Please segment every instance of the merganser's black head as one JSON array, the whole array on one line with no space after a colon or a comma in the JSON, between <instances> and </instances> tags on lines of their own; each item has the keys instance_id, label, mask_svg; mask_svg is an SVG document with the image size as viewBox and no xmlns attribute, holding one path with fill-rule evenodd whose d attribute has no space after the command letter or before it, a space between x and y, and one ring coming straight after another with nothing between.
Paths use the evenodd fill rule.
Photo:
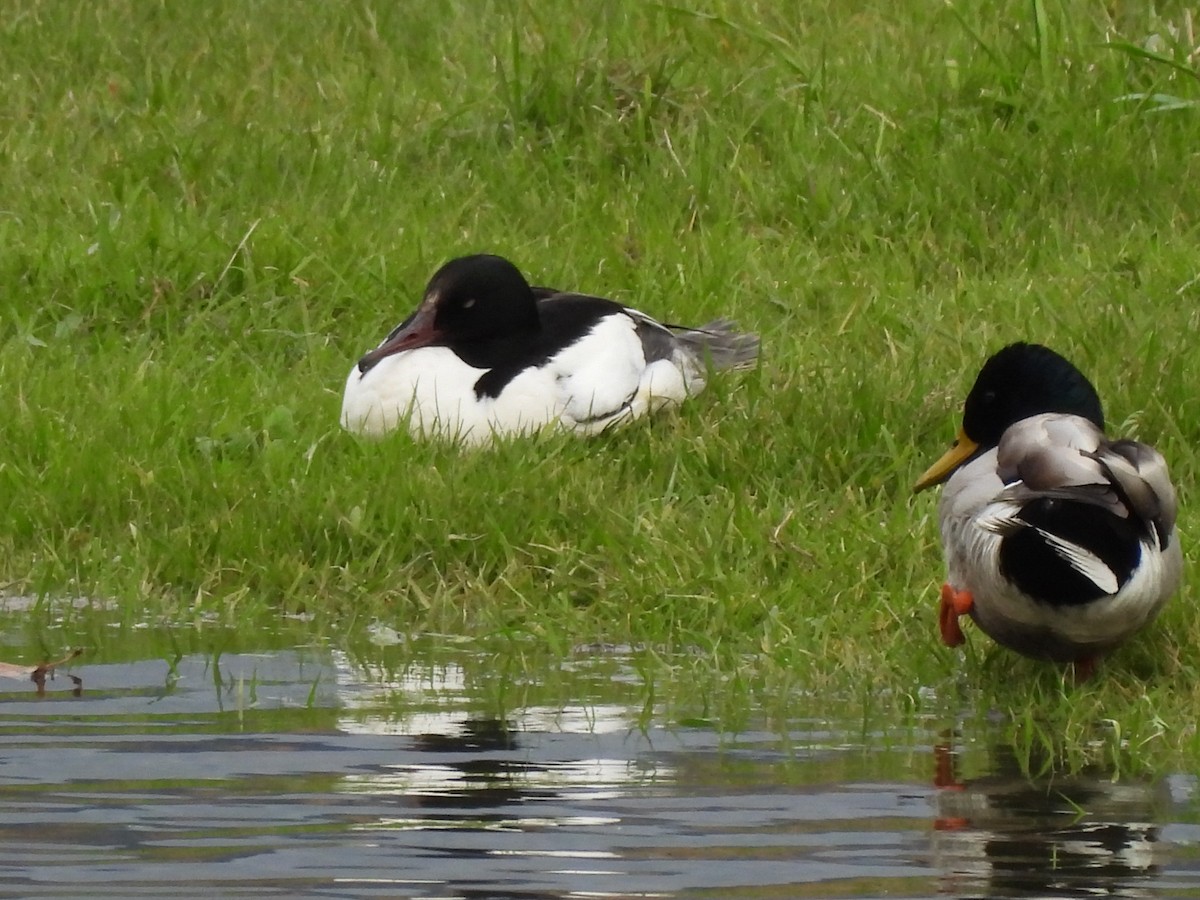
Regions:
<instances>
[{"instance_id":1,"label":"merganser's black head","mask_svg":"<svg viewBox=\"0 0 1200 900\"><path fill-rule=\"evenodd\" d=\"M360 372L365 373L385 357L400 352L426 346L446 346L453 349L510 335L537 330L539 325L538 306L533 290L514 264L500 256L480 254L458 258L445 263L428 282L422 302L415 312L390 333L379 347L363 356L358 365Z\"/></svg>"}]
</instances>

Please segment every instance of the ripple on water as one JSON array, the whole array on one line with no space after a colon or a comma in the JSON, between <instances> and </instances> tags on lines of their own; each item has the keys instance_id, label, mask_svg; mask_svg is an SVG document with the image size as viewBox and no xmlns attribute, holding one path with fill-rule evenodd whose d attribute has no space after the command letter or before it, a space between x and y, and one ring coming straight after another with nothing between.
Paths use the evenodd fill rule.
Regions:
<instances>
[{"instance_id":1,"label":"ripple on water","mask_svg":"<svg viewBox=\"0 0 1200 900\"><path fill-rule=\"evenodd\" d=\"M87 687L78 699L52 689L44 701L16 682L0 698L0 896L345 897L1115 897L1196 896L1199 890L1193 777L1114 781L1099 771L1048 784L1029 783L1002 749L967 748L979 777L959 777L963 751L921 733L867 747L829 722L797 723L789 736L760 726L724 735L705 727L671 726L649 710L632 667L615 679L609 670L568 703L530 703L496 718L467 657L408 663L395 672L360 666L336 650L297 650L78 665Z\"/></svg>"}]
</instances>

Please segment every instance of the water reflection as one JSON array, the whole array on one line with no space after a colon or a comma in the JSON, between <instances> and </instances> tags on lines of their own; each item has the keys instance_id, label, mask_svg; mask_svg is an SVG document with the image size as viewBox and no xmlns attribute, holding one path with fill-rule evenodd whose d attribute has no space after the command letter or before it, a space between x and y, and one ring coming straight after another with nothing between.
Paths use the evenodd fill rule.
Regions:
<instances>
[{"instance_id":1,"label":"water reflection","mask_svg":"<svg viewBox=\"0 0 1200 900\"><path fill-rule=\"evenodd\" d=\"M82 654L84 650L76 648L57 660L45 660L39 664L31 666L0 661L0 682L10 680L34 684L36 696L42 698L54 695L79 697L82 693L83 681L80 676L65 671L61 681L66 682L67 687L53 686L59 669L65 667ZM53 683L48 693L47 682Z\"/></svg>"},{"instance_id":2,"label":"water reflection","mask_svg":"<svg viewBox=\"0 0 1200 900\"><path fill-rule=\"evenodd\" d=\"M396 740L392 758L341 776L335 789L356 799L356 833L400 874L441 879L429 897L858 896L882 883L915 897L913 885L929 882L931 873L923 852L931 789L902 780L888 781L871 759L894 758L907 779L908 754L873 756L825 718L797 723L796 741L762 725L725 736L708 725L672 725L669 712L649 703L629 660L598 660L594 675L574 682L567 702L524 702L492 715L481 714L481 680L488 668L412 660L387 672L338 655L339 726L346 733Z\"/></svg>"},{"instance_id":3,"label":"water reflection","mask_svg":"<svg viewBox=\"0 0 1200 900\"><path fill-rule=\"evenodd\" d=\"M479 717L469 699L468 676L461 665L413 663L390 675L354 663L346 654L334 653L343 710L339 724L346 733L404 736L417 753L414 761L400 761L342 779L345 792L403 797L408 805L425 809L461 809L462 820L383 816L370 827L414 829L460 827L506 828L510 829L614 824L613 817L567 813L555 816L549 806L591 800L615 800L631 790L672 776L671 766L629 758L642 744L634 722L643 712L642 706L592 703L559 707L531 706L515 710L507 718ZM580 746L567 736L590 736L583 746L595 747L598 735L628 735L632 742L615 741L613 755L563 759L561 748ZM508 807L529 809L529 813L484 815Z\"/></svg>"},{"instance_id":4,"label":"water reflection","mask_svg":"<svg viewBox=\"0 0 1200 900\"><path fill-rule=\"evenodd\" d=\"M0 696L0 867L3 896L246 897L582 898L587 897L1084 897L1200 896L1200 830L1194 819L1195 780L1112 782L1101 772L1032 785L1005 748L984 752L981 733L967 733L963 757L942 745L935 787L927 772L933 732L919 721L904 732L868 731L860 720L838 720L825 709L785 720L748 709L738 732L722 731L704 718L694 683L645 685L633 658L590 652L549 669L505 673L504 660L462 648L426 650L402 642L365 658L318 646L232 653L173 653L171 644L121 661L88 656L84 696L46 703L29 686Z\"/></svg>"},{"instance_id":5,"label":"water reflection","mask_svg":"<svg viewBox=\"0 0 1200 900\"><path fill-rule=\"evenodd\" d=\"M1093 768L1065 777L1031 778L1024 774L1012 746L994 746L989 753L988 775L959 781L956 775L957 755L947 743L935 747L936 810L934 848L944 894L961 897L1030 898L1070 898L1087 897L1142 898L1158 896L1155 884L1161 872L1157 853L1164 802L1169 802L1164 782L1144 778L1116 778L1114 772ZM1029 768L1037 770L1042 762L1035 755Z\"/></svg>"}]
</instances>

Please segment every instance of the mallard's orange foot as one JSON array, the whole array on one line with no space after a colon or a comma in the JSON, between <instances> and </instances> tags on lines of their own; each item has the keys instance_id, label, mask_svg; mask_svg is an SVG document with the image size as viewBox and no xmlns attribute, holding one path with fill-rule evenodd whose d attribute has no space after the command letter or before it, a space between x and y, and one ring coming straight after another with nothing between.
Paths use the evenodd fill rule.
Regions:
<instances>
[{"instance_id":1,"label":"mallard's orange foot","mask_svg":"<svg viewBox=\"0 0 1200 900\"><path fill-rule=\"evenodd\" d=\"M958 617L969 613L973 605L973 597L969 591L959 590L947 583L942 586L939 613L939 627L943 643L953 648L965 643L965 637L958 623Z\"/></svg>"}]
</instances>

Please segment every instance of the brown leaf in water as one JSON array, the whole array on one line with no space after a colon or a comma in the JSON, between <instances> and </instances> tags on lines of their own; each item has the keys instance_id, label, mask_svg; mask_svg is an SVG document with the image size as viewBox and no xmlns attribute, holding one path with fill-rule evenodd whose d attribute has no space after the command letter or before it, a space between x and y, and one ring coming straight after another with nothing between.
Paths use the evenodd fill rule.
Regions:
<instances>
[{"instance_id":1,"label":"brown leaf in water","mask_svg":"<svg viewBox=\"0 0 1200 900\"><path fill-rule=\"evenodd\" d=\"M37 696L45 696L45 686L47 675L53 676L56 667L64 664L83 654L83 648L74 648L63 658L53 661L46 661L36 666L31 666L0 662L0 677L32 680L37 687ZM77 697L82 688L82 680L75 676L70 676L75 686L73 692Z\"/></svg>"}]
</instances>

